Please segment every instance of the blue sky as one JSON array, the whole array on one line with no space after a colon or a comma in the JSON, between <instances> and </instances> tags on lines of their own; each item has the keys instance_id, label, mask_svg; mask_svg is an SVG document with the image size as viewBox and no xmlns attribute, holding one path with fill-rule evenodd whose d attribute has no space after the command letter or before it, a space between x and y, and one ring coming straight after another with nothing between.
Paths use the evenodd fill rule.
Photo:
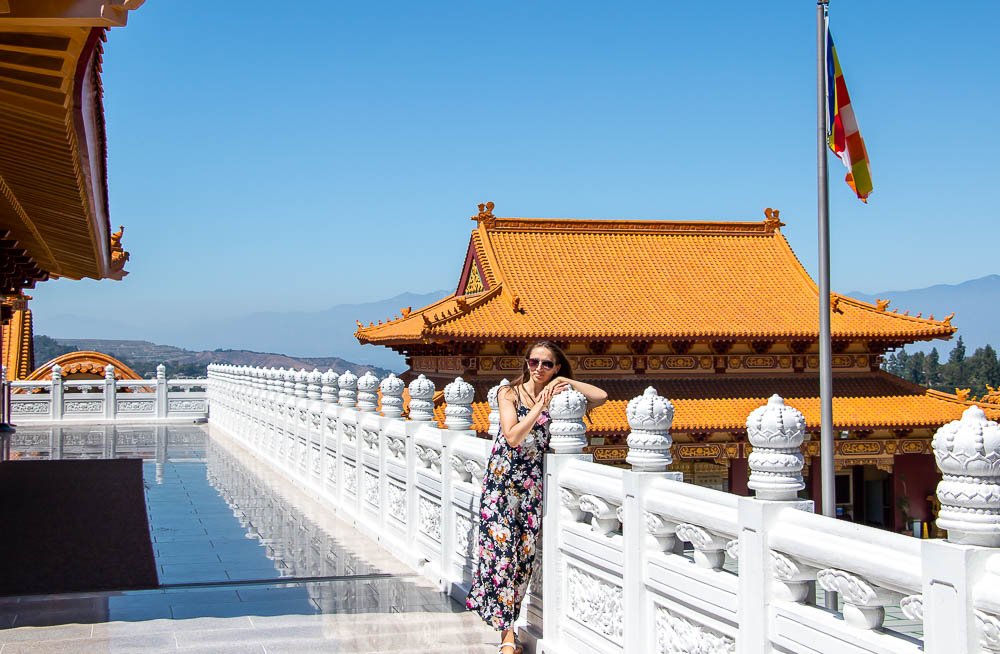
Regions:
<instances>
[{"instance_id":1,"label":"blue sky","mask_svg":"<svg viewBox=\"0 0 1000 654\"><path fill-rule=\"evenodd\" d=\"M103 60L113 226L124 224L130 274L123 282L46 282L32 292L38 334L97 337L55 317L128 315L132 325L175 324L268 310L309 310L455 286L478 202L493 200L498 215L547 218L762 219L765 206L780 208L786 236L811 275L816 273L815 99L815 4L806 0L750 3L288 3L151 0L110 33ZM893 3L832 0L831 23L846 79L871 159L875 191L865 207L842 182L843 167L831 157L832 275L834 291L874 291L953 283L995 273L997 152L995 47L996 3Z\"/></svg>"}]
</instances>

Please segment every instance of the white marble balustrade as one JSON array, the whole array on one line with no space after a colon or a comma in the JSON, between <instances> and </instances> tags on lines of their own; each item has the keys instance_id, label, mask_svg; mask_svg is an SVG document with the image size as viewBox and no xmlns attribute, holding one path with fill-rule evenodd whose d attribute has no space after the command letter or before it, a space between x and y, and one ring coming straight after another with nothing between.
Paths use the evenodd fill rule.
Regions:
<instances>
[{"instance_id":1,"label":"white marble balustrade","mask_svg":"<svg viewBox=\"0 0 1000 654\"><path fill-rule=\"evenodd\" d=\"M115 380L113 366L106 366L104 379L62 379L60 366L56 365L53 369L52 379L44 381L9 381L10 420L13 424L64 423L120 423L131 422L154 423L187 422L206 419L208 415L207 379L166 379L164 365L158 366L156 378L147 380Z\"/></svg>"},{"instance_id":2,"label":"white marble balustrade","mask_svg":"<svg viewBox=\"0 0 1000 654\"><path fill-rule=\"evenodd\" d=\"M522 612L521 640L537 654L617 653L836 652L894 654L1000 652L1000 486L1000 428L973 408L938 432L933 447L946 476L938 491L951 540L922 540L816 515L811 502L796 497L802 486L800 445L805 435L801 414L776 396L748 416L748 438L754 446L749 484L759 497L742 497L684 483L679 473L669 473L671 404L651 389L628 404L630 469L597 465L584 453L583 402L574 390L558 395L550 408L553 454L546 454L545 514L534 574ZM399 379L215 365L209 367L210 419L263 460L461 600L467 592L475 563L479 496L491 444L468 429L473 388L459 378L446 387L446 428L433 421L434 384L422 376L411 382L409 417L401 417L403 384ZM882 628L886 606L896 606L923 626L923 641ZM813 605L816 588L838 592L844 609L835 613ZM495 410L495 388L487 399ZM499 416L492 411L492 434Z\"/></svg>"}]
</instances>

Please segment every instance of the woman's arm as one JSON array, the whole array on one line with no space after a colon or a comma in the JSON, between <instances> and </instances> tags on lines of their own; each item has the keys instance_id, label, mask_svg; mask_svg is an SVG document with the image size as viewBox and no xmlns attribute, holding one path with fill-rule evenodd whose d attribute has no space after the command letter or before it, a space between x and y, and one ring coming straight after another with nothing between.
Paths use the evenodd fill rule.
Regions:
<instances>
[{"instance_id":1,"label":"woman's arm","mask_svg":"<svg viewBox=\"0 0 1000 654\"><path fill-rule=\"evenodd\" d=\"M536 423L542 410L547 408L554 392L552 387L545 387L539 399L524 418L519 421L514 401L515 391L505 386L498 395L501 431L511 447L517 447L526 437Z\"/></svg>"},{"instance_id":2,"label":"woman's arm","mask_svg":"<svg viewBox=\"0 0 1000 654\"><path fill-rule=\"evenodd\" d=\"M549 382L548 387L555 388L564 385L555 392L560 392L566 388L571 388L581 393L586 397L588 410L604 404L608 398L607 392L591 384L559 376Z\"/></svg>"}]
</instances>

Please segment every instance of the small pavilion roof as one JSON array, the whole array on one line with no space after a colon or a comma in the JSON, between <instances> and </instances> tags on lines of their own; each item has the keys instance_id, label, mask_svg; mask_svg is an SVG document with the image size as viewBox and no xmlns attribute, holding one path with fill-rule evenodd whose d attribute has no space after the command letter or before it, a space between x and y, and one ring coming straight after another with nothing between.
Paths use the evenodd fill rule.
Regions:
<instances>
[{"instance_id":1,"label":"small pavilion roof","mask_svg":"<svg viewBox=\"0 0 1000 654\"><path fill-rule=\"evenodd\" d=\"M366 327L359 323L355 336L363 343L393 346L440 341L528 340L541 339L580 341L607 340L815 340L818 336L818 289L781 234L776 212L768 211L769 218L761 222L638 221L614 220L558 220L493 217L488 211L477 216L457 292L415 312L404 308L402 317ZM955 331L948 318L938 320L889 312L886 302L871 304L835 294L832 306L832 338L901 343L950 337Z\"/></svg>"}]
</instances>

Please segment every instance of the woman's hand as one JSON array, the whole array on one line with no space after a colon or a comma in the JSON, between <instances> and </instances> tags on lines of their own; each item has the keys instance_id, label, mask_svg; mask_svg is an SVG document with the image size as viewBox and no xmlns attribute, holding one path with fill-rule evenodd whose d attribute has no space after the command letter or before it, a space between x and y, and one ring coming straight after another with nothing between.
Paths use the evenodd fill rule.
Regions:
<instances>
[{"instance_id":1,"label":"woman's hand","mask_svg":"<svg viewBox=\"0 0 1000 654\"><path fill-rule=\"evenodd\" d=\"M544 409L548 409L551 399L556 395L570 388L569 382L562 378L558 378L553 380L544 388L540 397L539 401Z\"/></svg>"}]
</instances>

